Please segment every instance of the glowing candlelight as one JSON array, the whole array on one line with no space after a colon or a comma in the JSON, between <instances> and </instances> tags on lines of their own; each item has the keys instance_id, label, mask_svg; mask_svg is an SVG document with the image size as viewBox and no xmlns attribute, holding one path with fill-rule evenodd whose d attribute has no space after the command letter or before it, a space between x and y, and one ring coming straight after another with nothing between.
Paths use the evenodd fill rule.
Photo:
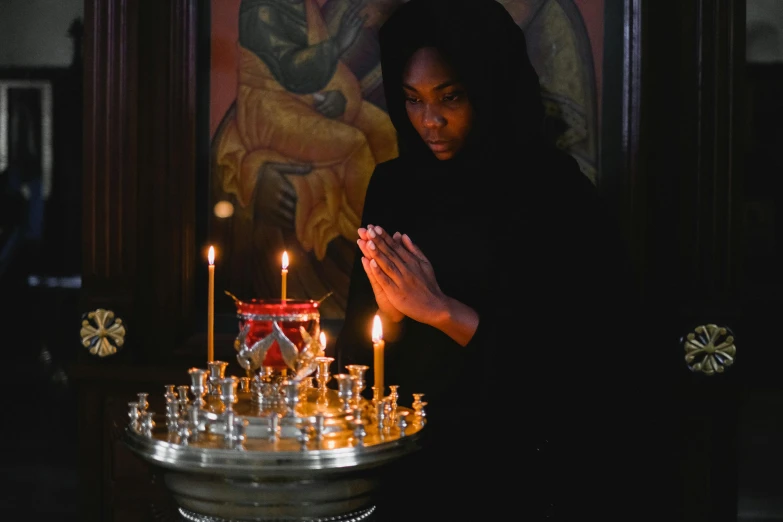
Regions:
<instances>
[{"instance_id":1,"label":"glowing candlelight","mask_svg":"<svg viewBox=\"0 0 783 522\"><path fill-rule=\"evenodd\" d=\"M208 362L214 361L214 268L215 254L214 247L210 245L208 253L208 260L209 264L208 269L209 273L208 286L208 314L207 333L208 355Z\"/></svg>"},{"instance_id":2,"label":"glowing candlelight","mask_svg":"<svg viewBox=\"0 0 783 522\"><path fill-rule=\"evenodd\" d=\"M287 290L287 277L289 262L287 251L284 251L282 257L282 271L281 269L282 283L281 298L284 302L286 300Z\"/></svg>"},{"instance_id":3,"label":"glowing candlelight","mask_svg":"<svg viewBox=\"0 0 783 522\"><path fill-rule=\"evenodd\" d=\"M374 318L372 330L372 337L374 352L374 369L375 389L376 399L381 399L384 395L384 351L385 343L383 339L381 319L377 313Z\"/></svg>"},{"instance_id":4,"label":"glowing candlelight","mask_svg":"<svg viewBox=\"0 0 783 522\"><path fill-rule=\"evenodd\" d=\"M320 333L319 339L320 343L320 356L324 356L325 354L326 342L326 338L325 334L322 330Z\"/></svg>"}]
</instances>

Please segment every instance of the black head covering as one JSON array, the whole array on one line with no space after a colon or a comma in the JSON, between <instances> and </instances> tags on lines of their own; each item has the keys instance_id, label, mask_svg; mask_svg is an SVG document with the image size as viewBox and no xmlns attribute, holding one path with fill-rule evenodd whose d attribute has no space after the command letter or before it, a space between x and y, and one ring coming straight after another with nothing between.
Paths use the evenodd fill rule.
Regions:
<instances>
[{"instance_id":1,"label":"black head covering","mask_svg":"<svg viewBox=\"0 0 783 522\"><path fill-rule=\"evenodd\" d=\"M410 0L395 11L380 29L379 35L384 88L389 116L397 131L401 158L420 160L435 159L408 119L402 88L403 71L411 55L422 47L436 47L458 74L467 91L474 110L474 124L464 148L451 162L462 163L467 160L519 156L521 149L538 150L540 146L544 113L538 78L528 56L524 33L504 7L495 0Z\"/></svg>"}]
</instances>

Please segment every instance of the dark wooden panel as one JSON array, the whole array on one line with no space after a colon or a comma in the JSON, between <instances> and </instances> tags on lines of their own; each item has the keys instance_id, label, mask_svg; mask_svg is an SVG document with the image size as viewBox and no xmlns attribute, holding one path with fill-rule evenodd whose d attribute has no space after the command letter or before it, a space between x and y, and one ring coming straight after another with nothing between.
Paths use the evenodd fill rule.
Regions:
<instances>
[{"instance_id":1,"label":"dark wooden panel","mask_svg":"<svg viewBox=\"0 0 783 522\"><path fill-rule=\"evenodd\" d=\"M196 81L197 2L193 0L176 0L169 2L142 2L139 31L146 35L139 43L140 69L145 72L139 80L139 132L143 134L139 154L139 191L143 198L138 224L138 280L143 281L136 302L143 323L137 326L143 330L143 346L137 348L144 351L145 357L157 359L168 356L174 348L193 332L194 282L197 248L195 242L196 158Z\"/></svg>"},{"instance_id":2,"label":"dark wooden panel","mask_svg":"<svg viewBox=\"0 0 783 522\"><path fill-rule=\"evenodd\" d=\"M605 10L604 35L604 74L603 81L604 99L602 103L602 124L599 190L614 208L624 235L628 240L629 252L634 264L638 269L638 287L643 293L646 282L643 277L646 267L647 230L646 223L647 203L644 177L646 173L638 163L641 124L642 64L642 0L625 0L621 3L607 3Z\"/></svg>"},{"instance_id":3,"label":"dark wooden panel","mask_svg":"<svg viewBox=\"0 0 783 522\"><path fill-rule=\"evenodd\" d=\"M195 227L196 176L196 54L198 7L197 0L173 0L169 2L114 0L93 0L86 3L85 74L85 165L83 195L83 312L102 306L113 310L127 323L127 343L118 361L158 361L193 334L194 279L198 250Z\"/></svg>"},{"instance_id":4,"label":"dark wooden panel","mask_svg":"<svg viewBox=\"0 0 783 522\"><path fill-rule=\"evenodd\" d=\"M704 315L713 318L733 315L740 267L735 258L741 200L741 131L740 124L744 46L744 1L705 1L683 2L674 6L648 2L645 6L641 145L638 163L644 174L650 210L646 220L650 232L648 274L657 297L671 305L673 295L678 295L676 312L699 322Z\"/></svg>"},{"instance_id":5,"label":"dark wooden panel","mask_svg":"<svg viewBox=\"0 0 783 522\"><path fill-rule=\"evenodd\" d=\"M193 336L193 289L197 250L195 242L196 146L196 50L199 1L195 0L86 0L85 7L83 245L83 286L80 307L82 313L100 307L112 310L125 322L127 332L122 352L100 360L83 351L71 375L79 393L80 462L84 520L106 521L139 503L133 499L151 492L143 487L149 480L134 463L117 436L123 421L126 399L141 390L162 396L163 383L187 384L186 369L197 361L203 363L204 350L198 359L190 360L179 351L176 371L165 372L176 350Z\"/></svg>"},{"instance_id":6,"label":"dark wooden panel","mask_svg":"<svg viewBox=\"0 0 783 522\"><path fill-rule=\"evenodd\" d=\"M674 384L680 444L678 448L683 499L681 519L696 522L735 521L737 516L737 413L741 371L739 364L722 375L709 376L690 372L685 365L684 352L678 339L699 324L714 323L736 329L740 321L739 284L740 266L736 259L742 212L741 132L742 66L744 54L744 0L679 2L675 3L645 2L642 13L642 92L640 140L637 162L647 203L644 274L649 307L648 319L654 356L666 357L674 369L667 377ZM738 333L738 353L742 348L742 333Z\"/></svg>"},{"instance_id":7,"label":"dark wooden panel","mask_svg":"<svg viewBox=\"0 0 783 522\"><path fill-rule=\"evenodd\" d=\"M149 392L150 409L157 412L164 412L163 390L166 384L188 384L187 366L114 365L101 367L95 364L74 365L70 373L76 387L78 408L79 450L80 458L81 520L102 522L113 519L115 507L136 505L142 500L146 504L145 511L149 512L152 505L165 506L169 501L168 494L156 478L155 470L126 448L121 438L127 419L127 403L136 398L139 392Z\"/></svg>"},{"instance_id":8,"label":"dark wooden panel","mask_svg":"<svg viewBox=\"0 0 783 522\"><path fill-rule=\"evenodd\" d=\"M135 237L137 210L137 93L136 89L138 54L136 49L138 4L129 0L91 0L85 2L83 203L83 261L82 274L84 293L83 309L109 305L121 315L130 316L132 306L136 258Z\"/></svg>"}]
</instances>

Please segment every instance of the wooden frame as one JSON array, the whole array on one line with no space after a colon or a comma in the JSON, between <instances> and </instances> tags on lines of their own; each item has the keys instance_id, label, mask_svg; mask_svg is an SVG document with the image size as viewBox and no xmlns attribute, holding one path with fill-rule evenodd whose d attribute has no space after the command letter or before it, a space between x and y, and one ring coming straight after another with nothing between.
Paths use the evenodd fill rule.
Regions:
<instances>
[{"instance_id":1,"label":"wooden frame","mask_svg":"<svg viewBox=\"0 0 783 522\"><path fill-rule=\"evenodd\" d=\"M41 147L39 152L41 192L42 199L47 200L51 192L53 168L53 101L52 82L45 80L23 79L0 79L0 172L5 171L12 162L13 143L26 137L15 135L16 119L27 113L30 117L38 120L34 129L28 129L35 132L33 139L37 142L34 146ZM32 91L37 94L35 102L26 103L18 98L24 96L20 91Z\"/></svg>"}]
</instances>

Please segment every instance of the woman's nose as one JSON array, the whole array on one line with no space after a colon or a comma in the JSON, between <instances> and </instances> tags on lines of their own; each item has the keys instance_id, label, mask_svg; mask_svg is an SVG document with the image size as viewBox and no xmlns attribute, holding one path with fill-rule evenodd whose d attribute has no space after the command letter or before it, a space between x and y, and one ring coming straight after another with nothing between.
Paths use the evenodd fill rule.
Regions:
<instances>
[{"instance_id":1,"label":"woman's nose","mask_svg":"<svg viewBox=\"0 0 783 522\"><path fill-rule=\"evenodd\" d=\"M424 112L423 119L424 126L427 128L438 128L444 126L446 122L446 120L443 116L437 109L431 105L427 105Z\"/></svg>"}]
</instances>

